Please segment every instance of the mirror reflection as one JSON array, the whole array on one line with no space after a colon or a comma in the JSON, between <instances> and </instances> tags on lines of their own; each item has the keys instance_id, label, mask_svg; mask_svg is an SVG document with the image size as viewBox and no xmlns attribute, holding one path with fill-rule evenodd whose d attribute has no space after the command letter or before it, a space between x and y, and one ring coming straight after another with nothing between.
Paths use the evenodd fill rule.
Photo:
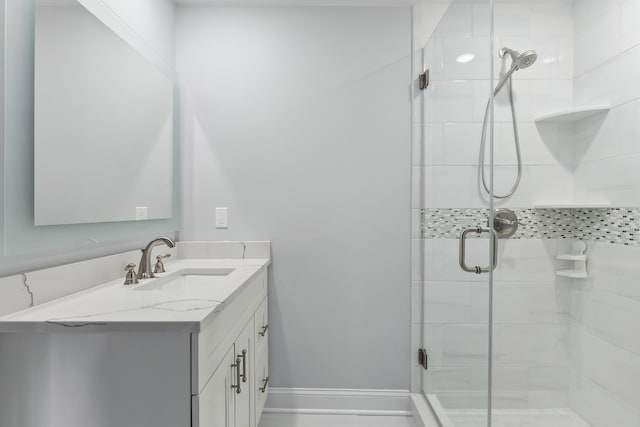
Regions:
<instances>
[{"instance_id":1,"label":"mirror reflection","mask_svg":"<svg viewBox=\"0 0 640 427\"><path fill-rule=\"evenodd\" d=\"M168 218L172 216L173 83L168 77L97 18L76 1L37 0L36 12L35 51L35 161L35 225L71 224Z\"/></svg>"}]
</instances>

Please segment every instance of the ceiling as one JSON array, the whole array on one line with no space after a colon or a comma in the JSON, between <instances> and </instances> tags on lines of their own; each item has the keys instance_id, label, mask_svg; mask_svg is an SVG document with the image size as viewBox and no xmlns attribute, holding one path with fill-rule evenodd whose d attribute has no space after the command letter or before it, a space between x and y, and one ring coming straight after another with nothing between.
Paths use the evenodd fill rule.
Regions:
<instances>
[{"instance_id":1,"label":"ceiling","mask_svg":"<svg viewBox=\"0 0 640 427\"><path fill-rule=\"evenodd\" d=\"M407 6L417 4L421 4L438 3L443 4L459 2L465 2L488 3L490 0L172 0L179 5L195 5L250 6L352 6ZM530 2L533 0L495 0L496 3L519 3ZM537 2L560 3L571 3L575 0L534 0Z\"/></svg>"},{"instance_id":2,"label":"ceiling","mask_svg":"<svg viewBox=\"0 0 640 427\"><path fill-rule=\"evenodd\" d=\"M431 0L418 0L414 1L410 0L173 0L177 5L214 5L237 6L243 6L247 5L256 6L407 6L416 3L423 3L434 2L443 3L442 0L437 1ZM448 3L446 0L444 3Z\"/></svg>"}]
</instances>

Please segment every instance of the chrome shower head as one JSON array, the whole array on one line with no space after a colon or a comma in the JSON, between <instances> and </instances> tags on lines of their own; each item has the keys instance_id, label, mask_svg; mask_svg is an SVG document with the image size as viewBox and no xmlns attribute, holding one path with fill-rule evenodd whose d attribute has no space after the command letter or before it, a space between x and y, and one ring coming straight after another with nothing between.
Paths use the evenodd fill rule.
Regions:
<instances>
[{"instance_id":1,"label":"chrome shower head","mask_svg":"<svg viewBox=\"0 0 640 427\"><path fill-rule=\"evenodd\" d=\"M507 71L499 82L494 91L494 95L497 95L498 93L506 83L514 72L529 67L534 64L537 59L537 53L533 50L528 50L522 53L521 53L505 47L499 50L499 55L502 59L508 54L512 60L511 68Z\"/></svg>"},{"instance_id":2,"label":"chrome shower head","mask_svg":"<svg viewBox=\"0 0 640 427\"><path fill-rule=\"evenodd\" d=\"M523 69L528 67L532 65L536 62L537 58L537 54L534 50L529 50L522 53L517 57L512 66L516 66L519 69Z\"/></svg>"},{"instance_id":3,"label":"chrome shower head","mask_svg":"<svg viewBox=\"0 0 640 427\"><path fill-rule=\"evenodd\" d=\"M499 55L502 59L508 54L512 60L512 68L515 68L516 70L526 68L534 64L537 59L537 53L533 50L528 50L522 53L520 53L511 49L505 47L499 50Z\"/></svg>"}]
</instances>

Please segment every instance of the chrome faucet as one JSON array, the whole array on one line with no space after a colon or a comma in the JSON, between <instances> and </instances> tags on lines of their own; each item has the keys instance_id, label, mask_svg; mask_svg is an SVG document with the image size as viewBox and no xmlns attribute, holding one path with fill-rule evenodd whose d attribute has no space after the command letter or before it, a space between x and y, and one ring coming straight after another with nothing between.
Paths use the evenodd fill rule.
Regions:
<instances>
[{"instance_id":1,"label":"chrome faucet","mask_svg":"<svg viewBox=\"0 0 640 427\"><path fill-rule=\"evenodd\" d=\"M137 276L138 279L144 279L151 278L155 277L155 276L152 270L150 257L152 248L161 244L164 244L171 248L175 247L175 242L171 239L167 237L161 237L153 240L147 244L145 248L141 249L142 253L141 259L139 265L139 270Z\"/></svg>"}]
</instances>

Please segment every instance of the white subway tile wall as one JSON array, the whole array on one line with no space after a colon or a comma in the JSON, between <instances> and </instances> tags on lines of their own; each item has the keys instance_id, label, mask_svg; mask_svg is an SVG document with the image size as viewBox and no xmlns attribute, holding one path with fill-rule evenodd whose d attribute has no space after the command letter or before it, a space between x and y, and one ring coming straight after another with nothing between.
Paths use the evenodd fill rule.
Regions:
<instances>
[{"instance_id":1,"label":"white subway tile wall","mask_svg":"<svg viewBox=\"0 0 640 427\"><path fill-rule=\"evenodd\" d=\"M574 161L574 197L584 200L605 200L614 206L640 206L640 120L640 86L637 81L640 70L640 3L636 0L577 0L574 5L575 42L574 75L574 103L578 106L602 104L612 107L608 114L595 120L584 120L574 125L573 157ZM617 245L599 241L589 246L589 278L573 283L571 295L570 350L572 374L569 395L571 407L593 426L640 426L640 403L637 392L640 382L640 343L634 326L640 323L640 288L638 284L640 248L632 244ZM629 215L618 230L611 229L612 235L637 237L636 215ZM593 224L607 224L603 217L580 222L584 238Z\"/></svg>"},{"instance_id":2,"label":"white subway tile wall","mask_svg":"<svg viewBox=\"0 0 640 427\"><path fill-rule=\"evenodd\" d=\"M569 363L569 318L571 281L556 279L554 257L558 250L557 240L521 239L500 241L499 266L495 273L494 292L494 404L497 408L568 407ZM425 343L430 355L430 368L423 379L429 392L435 392L446 408L483 408L486 404L486 383L488 316L488 283L485 276L470 275L461 271L458 265L458 240L450 238L423 239L424 253L424 319ZM470 264L487 265L488 242L485 238L469 241L467 258Z\"/></svg>"}]
</instances>

